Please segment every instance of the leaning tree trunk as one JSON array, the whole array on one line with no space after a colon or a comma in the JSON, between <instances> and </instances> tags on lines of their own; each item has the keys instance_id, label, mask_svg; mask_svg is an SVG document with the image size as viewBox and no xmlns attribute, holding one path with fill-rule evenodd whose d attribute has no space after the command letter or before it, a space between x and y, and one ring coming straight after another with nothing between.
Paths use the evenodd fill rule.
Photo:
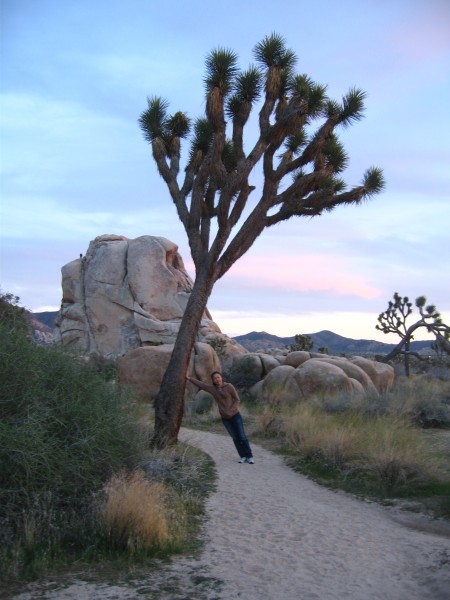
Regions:
<instances>
[{"instance_id":1,"label":"leaning tree trunk","mask_svg":"<svg viewBox=\"0 0 450 600\"><path fill-rule=\"evenodd\" d=\"M203 313L214 284L213 278L209 269L205 268L203 272L198 273L185 310L168 367L163 377L160 389L155 400L155 426L152 445L157 448L162 448L176 443L181 425L184 409L184 396L186 384L186 376L192 350L195 343Z\"/></svg>"}]
</instances>

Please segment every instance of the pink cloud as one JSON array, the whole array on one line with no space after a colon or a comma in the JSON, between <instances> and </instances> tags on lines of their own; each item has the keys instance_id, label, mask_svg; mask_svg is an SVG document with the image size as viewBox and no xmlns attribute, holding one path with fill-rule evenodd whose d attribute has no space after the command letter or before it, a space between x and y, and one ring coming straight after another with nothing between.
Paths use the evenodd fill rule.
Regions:
<instances>
[{"instance_id":1,"label":"pink cloud","mask_svg":"<svg viewBox=\"0 0 450 600\"><path fill-rule=\"evenodd\" d=\"M280 290L304 292L328 292L341 295L349 295L367 299L372 299L380 296L381 291L365 281L363 276L352 271L348 262L331 255L308 255L303 253L300 257L278 253L271 256L251 256L245 257L235 264L226 277L243 286L257 288L276 288Z\"/></svg>"}]
</instances>

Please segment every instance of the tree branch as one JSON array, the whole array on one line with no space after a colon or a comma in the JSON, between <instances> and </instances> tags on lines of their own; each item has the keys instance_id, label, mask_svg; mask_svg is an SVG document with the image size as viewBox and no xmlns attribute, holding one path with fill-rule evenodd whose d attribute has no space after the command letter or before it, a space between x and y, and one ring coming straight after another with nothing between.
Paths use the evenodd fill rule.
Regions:
<instances>
[{"instance_id":1,"label":"tree branch","mask_svg":"<svg viewBox=\"0 0 450 600\"><path fill-rule=\"evenodd\" d=\"M166 158L164 142L161 138L155 138L152 142L152 148L153 156L158 168L160 174L168 187L169 192L176 207L178 215L186 230L187 224L188 224L189 214L185 201L185 197L180 191L176 177L178 171L175 172L176 157L174 160L173 169L170 169L166 162Z\"/></svg>"}]
</instances>

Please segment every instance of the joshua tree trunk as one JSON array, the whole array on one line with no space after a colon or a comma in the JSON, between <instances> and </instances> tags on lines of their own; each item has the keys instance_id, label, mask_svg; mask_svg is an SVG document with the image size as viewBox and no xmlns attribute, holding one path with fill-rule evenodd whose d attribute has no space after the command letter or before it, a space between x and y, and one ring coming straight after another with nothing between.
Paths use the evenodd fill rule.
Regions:
<instances>
[{"instance_id":1,"label":"joshua tree trunk","mask_svg":"<svg viewBox=\"0 0 450 600\"><path fill-rule=\"evenodd\" d=\"M159 392L155 400L155 427L152 445L158 448L162 448L176 443L184 412L184 396L186 384L186 376L192 350L196 340L200 323L215 281L208 272L209 270L206 266L197 276L184 313L169 364L163 378Z\"/></svg>"},{"instance_id":2,"label":"joshua tree trunk","mask_svg":"<svg viewBox=\"0 0 450 600\"><path fill-rule=\"evenodd\" d=\"M410 338L408 338L405 342L405 349L404 360L405 374L408 378L410 375Z\"/></svg>"}]
</instances>

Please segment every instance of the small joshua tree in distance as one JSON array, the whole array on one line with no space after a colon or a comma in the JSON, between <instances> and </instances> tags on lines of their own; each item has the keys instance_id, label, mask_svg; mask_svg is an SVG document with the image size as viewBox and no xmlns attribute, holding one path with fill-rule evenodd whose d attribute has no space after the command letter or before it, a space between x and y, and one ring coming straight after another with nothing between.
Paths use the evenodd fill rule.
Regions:
<instances>
[{"instance_id":1,"label":"small joshua tree in distance","mask_svg":"<svg viewBox=\"0 0 450 600\"><path fill-rule=\"evenodd\" d=\"M299 334L296 334L294 344L289 345L290 351L307 351L307 352L311 351L314 345L311 336Z\"/></svg>"},{"instance_id":2,"label":"small joshua tree in distance","mask_svg":"<svg viewBox=\"0 0 450 600\"><path fill-rule=\"evenodd\" d=\"M402 298L396 291L393 297L393 301L389 301L387 310L378 316L378 323L375 328L386 334L390 333L394 333L400 336L401 340L393 350L383 358L383 362L388 362L396 356L400 354L404 355L405 375L410 376L410 363L409 359L411 355L420 357L417 353L411 352L410 346L411 342L414 338L414 332L418 329L424 327L435 336L436 342L445 352L450 353L450 327L443 323L441 316L434 305L426 305L426 296L419 296L415 301L415 305L418 309L420 314L420 319L409 326L406 321L413 312L413 305L407 296Z\"/></svg>"}]
</instances>

